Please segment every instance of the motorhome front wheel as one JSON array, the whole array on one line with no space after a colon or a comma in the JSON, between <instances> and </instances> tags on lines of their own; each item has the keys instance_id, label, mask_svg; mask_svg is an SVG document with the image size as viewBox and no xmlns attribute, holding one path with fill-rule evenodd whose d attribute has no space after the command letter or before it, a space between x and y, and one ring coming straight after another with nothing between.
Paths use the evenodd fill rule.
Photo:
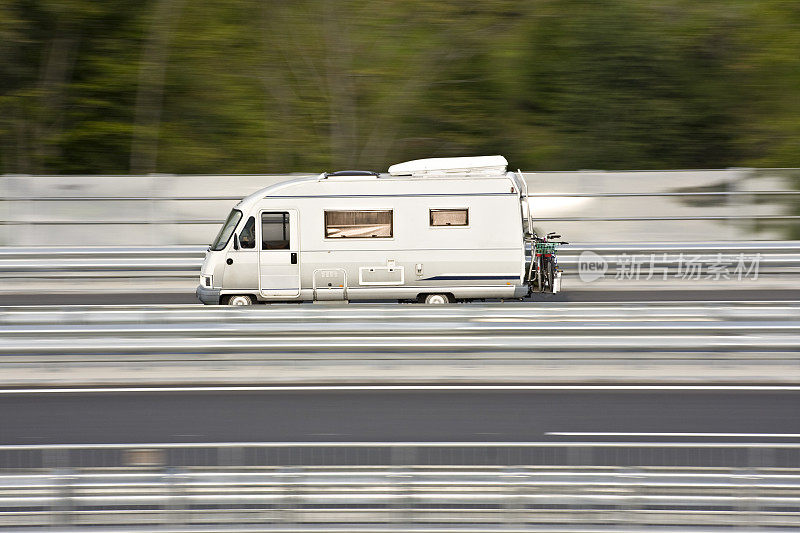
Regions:
<instances>
[{"instance_id":1,"label":"motorhome front wheel","mask_svg":"<svg viewBox=\"0 0 800 533\"><path fill-rule=\"evenodd\" d=\"M426 304L445 304L450 303L449 296L442 294L431 294L426 296L425 301Z\"/></svg>"}]
</instances>

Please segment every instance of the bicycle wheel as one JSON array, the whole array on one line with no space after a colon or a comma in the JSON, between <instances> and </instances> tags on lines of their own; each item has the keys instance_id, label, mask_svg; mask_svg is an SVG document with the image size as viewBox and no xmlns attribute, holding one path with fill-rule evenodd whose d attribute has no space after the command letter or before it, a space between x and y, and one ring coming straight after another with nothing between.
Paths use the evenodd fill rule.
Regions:
<instances>
[{"instance_id":1,"label":"bicycle wheel","mask_svg":"<svg viewBox=\"0 0 800 533\"><path fill-rule=\"evenodd\" d=\"M548 292L553 292L554 288L555 276L555 263L552 257L549 257L547 263Z\"/></svg>"}]
</instances>

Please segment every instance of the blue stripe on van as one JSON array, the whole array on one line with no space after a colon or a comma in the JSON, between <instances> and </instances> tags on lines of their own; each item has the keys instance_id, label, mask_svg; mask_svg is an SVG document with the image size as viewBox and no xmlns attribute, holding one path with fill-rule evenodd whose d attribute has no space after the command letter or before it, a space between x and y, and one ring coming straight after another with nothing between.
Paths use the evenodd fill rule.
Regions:
<instances>
[{"instance_id":1,"label":"blue stripe on van","mask_svg":"<svg viewBox=\"0 0 800 533\"><path fill-rule=\"evenodd\" d=\"M516 280L520 279L520 276L487 275L476 276L470 275L458 275L454 276L437 276L426 278L424 280Z\"/></svg>"},{"instance_id":2,"label":"blue stripe on van","mask_svg":"<svg viewBox=\"0 0 800 533\"><path fill-rule=\"evenodd\" d=\"M517 193L491 192L483 193L436 193L404 194L346 194L338 195L334 194L322 195L274 195L270 194L263 197L272 199L276 198L289 199L312 198L370 198L393 197L453 197L476 196L518 196Z\"/></svg>"}]
</instances>

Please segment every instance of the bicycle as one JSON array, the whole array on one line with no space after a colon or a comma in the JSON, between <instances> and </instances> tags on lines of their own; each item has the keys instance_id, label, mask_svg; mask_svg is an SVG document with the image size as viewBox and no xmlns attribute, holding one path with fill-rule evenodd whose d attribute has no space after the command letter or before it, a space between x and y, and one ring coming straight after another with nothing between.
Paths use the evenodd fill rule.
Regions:
<instances>
[{"instance_id":1,"label":"bicycle","mask_svg":"<svg viewBox=\"0 0 800 533\"><path fill-rule=\"evenodd\" d=\"M533 237L534 244L533 257L536 269L536 286L540 292L557 292L558 287L555 287L557 277L557 273L562 272L558 269L557 252L557 246L569 244L567 241L555 241L550 239L558 239L562 236L551 231L543 239L535 235Z\"/></svg>"}]
</instances>

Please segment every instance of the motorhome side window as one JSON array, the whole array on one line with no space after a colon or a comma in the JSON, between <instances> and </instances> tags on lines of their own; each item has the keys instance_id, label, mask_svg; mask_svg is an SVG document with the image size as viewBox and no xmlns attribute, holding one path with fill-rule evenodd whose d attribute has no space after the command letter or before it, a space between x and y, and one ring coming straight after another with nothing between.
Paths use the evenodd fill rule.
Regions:
<instances>
[{"instance_id":1,"label":"motorhome side window","mask_svg":"<svg viewBox=\"0 0 800 533\"><path fill-rule=\"evenodd\" d=\"M391 238L393 234L393 210L343 211L329 211L325 210L325 238Z\"/></svg>"},{"instance_id":2,"label":"motorhome side window","mask_svg":"<svg viewBox=\"0 0 800 533\"><path fill-rule=\"evenodd\" d=\"M255 229L255 217L250 217L247 221L241 232L239 236L239 242L240 246L244 249L254 249L256 244Z\"/></svg>"},{"instance_id":3,"label":"motorhome side window","mask_svg":"<svg viewBox=\"0 0 800 533\"><path fill-rule=\"evenodd\" d=\"M430 209L430 226L469 226L468 208L464 208L462 209Z\"/></svg>"},{"instance_id":4,"label":"motorhome side window","mask_svg":"<svg viewBox=\"0 0 800 533\"><path fill-rule=\"evenodd\" d=\"M262 221L262 250L271 250L290 249L290 244L289 213L285 212L266 212L261 215Z\"/></svg>"}]
</instances>

